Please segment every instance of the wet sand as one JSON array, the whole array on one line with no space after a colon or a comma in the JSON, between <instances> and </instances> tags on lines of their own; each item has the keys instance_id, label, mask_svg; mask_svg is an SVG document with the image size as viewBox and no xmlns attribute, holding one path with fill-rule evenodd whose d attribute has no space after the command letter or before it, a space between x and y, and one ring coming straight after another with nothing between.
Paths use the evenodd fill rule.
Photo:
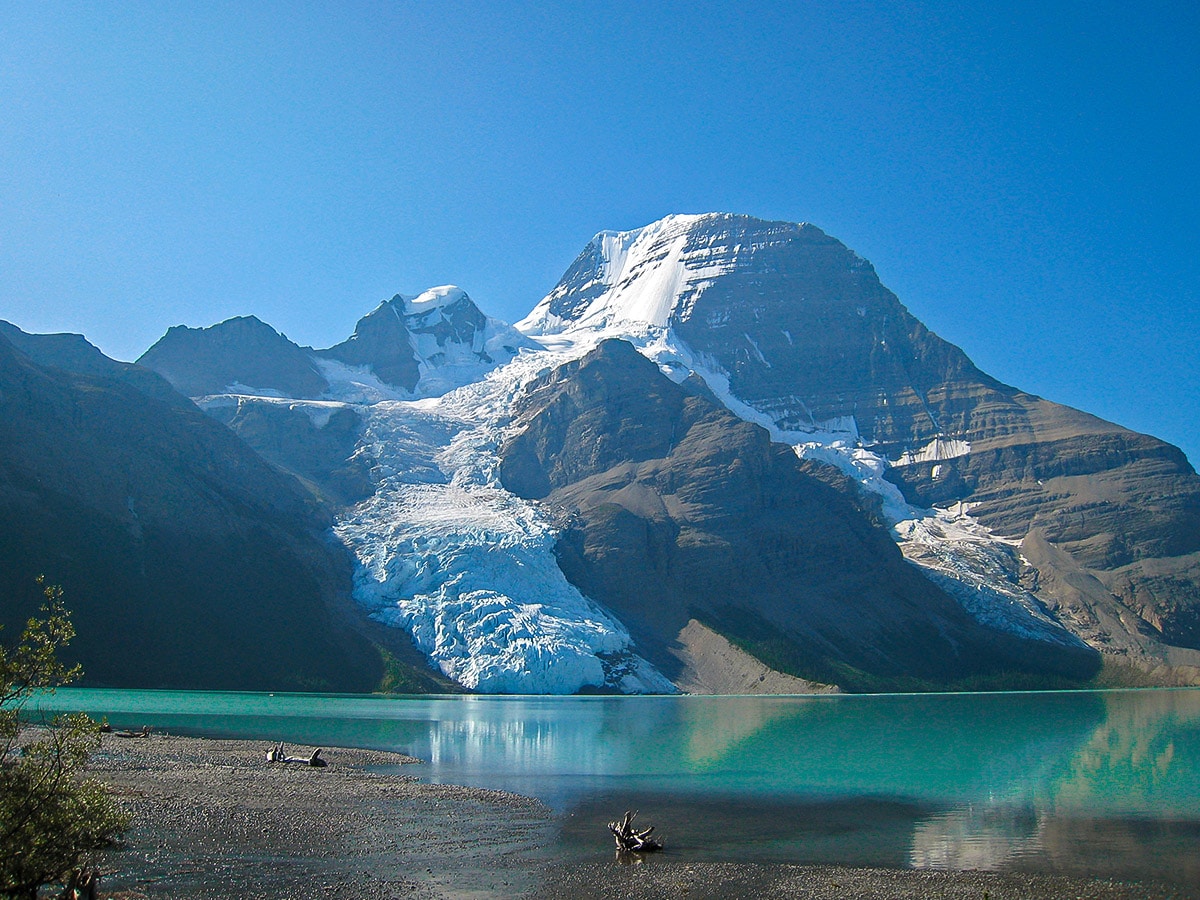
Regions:
<instances>
[{"instance_id":1,"label":"wet sand","mask_svg":"<svg viewBox=\"0 0 1200 900\"><path fill-rule=\"evenodd\" d=\"M549 809L534 800L507 793L470 788L421 784L403 770L420 771L420 763L398 754L326 747L327 768L265 763L267 742L200 739L155 734L146 739L106 735L92 767L135 818L122 847L105 855L100 896L131 898L462 898L467 897L616 898L934 898L1160 900L1190 896L1172 887L1039 875L914 871L777 864L691 863L671 860L670 849L636 864L603 852L593 861L565 860L557 850L560 826ZM288 746L292 756L307 756L313 748Z\"/></svg>"}]
</instances>

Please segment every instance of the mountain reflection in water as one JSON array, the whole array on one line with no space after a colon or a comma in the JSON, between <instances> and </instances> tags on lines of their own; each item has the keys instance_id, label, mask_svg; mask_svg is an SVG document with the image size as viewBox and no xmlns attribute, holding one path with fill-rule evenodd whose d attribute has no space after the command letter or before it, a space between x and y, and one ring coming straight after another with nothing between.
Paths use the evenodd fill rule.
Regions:
<instances>
[{"instance_id":1,"label":"mountain reflection in water","mask_svg":"<svg viewBox=\"0 0 1200 900\"><path fill-rule=\"evenodd\" d=\"M50 709L82 709L122 727L150 723L161 729L329 746L348 745L400 750L428 761L418 772L425 780L510 790L540 798L561 815L563 855L592 858L610 849L603 823L630 807L664 833L675 858L794 861L961 869L1030 870L1158 879L1200 887L1200 690L790 697L372 697L65 690L43 702Z\"/></svg>"}]
</instances>

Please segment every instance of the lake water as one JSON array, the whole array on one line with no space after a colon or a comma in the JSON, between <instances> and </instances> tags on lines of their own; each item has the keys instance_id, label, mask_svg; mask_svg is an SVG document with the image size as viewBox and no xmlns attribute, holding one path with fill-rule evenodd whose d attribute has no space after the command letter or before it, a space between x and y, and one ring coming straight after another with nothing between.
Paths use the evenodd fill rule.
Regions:
<instances>
[{"instance_id":1,"label":"lake water","mask_svg":"<svg viewBox=\"0 0 1200 900\"><path fill-rule=\"evenodd\" d=\"M82 710L122 728L150 724L160 730L328 746L355 746L402 751L427 762L404 770L428 781L498 788L537 797L556 811L561 827L559 852L572 859L610 853L611 841L602 824L630 807L665 835L671 857L689 860L748 860L953 869L1025 870L1160 880L1200 891L1200 690L788 697L391 697L64 689L41 701L46 710Z\"/></svg>"}]
</instances>

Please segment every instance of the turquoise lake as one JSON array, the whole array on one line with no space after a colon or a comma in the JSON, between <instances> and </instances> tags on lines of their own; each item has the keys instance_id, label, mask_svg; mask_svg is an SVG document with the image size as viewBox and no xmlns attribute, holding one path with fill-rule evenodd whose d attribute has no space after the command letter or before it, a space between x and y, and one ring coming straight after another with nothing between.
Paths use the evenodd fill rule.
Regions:
<instances>
[{"instance_id":1,"label":"turquoise lake","mask_svg":"<svg viewBox=\"0 0 1200 900\"><path fill-rule=\"evenodd\" d=\"M537 797L554 810L561 825L559 853L578 858L611 851L603 823L631 807L663 833L675 859L783 861L961 869L1026 870L1161 880L1200 890L1200 690L783 697L401 697L64 689L39 701L46 711L83 710L120 728L148 725L170 732L402 751L426 762L404 770L424 780L496 788Z\"/></svg>"}]
</instances>

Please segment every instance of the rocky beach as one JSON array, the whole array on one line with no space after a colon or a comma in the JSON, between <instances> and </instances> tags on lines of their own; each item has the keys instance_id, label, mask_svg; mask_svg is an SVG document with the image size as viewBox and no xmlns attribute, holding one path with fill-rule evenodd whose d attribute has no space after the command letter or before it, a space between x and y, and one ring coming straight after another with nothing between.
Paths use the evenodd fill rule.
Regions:
<instances>
[{"instance_id":1,"label":"rocky beach","mask_svg":"<svg viewBox=\"0 0 1200 900\"><path fill-rule=\"evenodd\" d=\"M420 762L396 753L324 747L325 767L266 762L269 742L207 739L153 733L146 738L105 734L91 768L134 816L122 846L107 853L102 862L101 898L447 898L524 896L534 898L695 898L699 897L898 898L1095 898L1099 900L1162 900L1191 896L1172 886L1028 874L867 869L799 865L693 862L672 859L671 850L640 860L616 860L599 821L596 859L565 858L556 846L559 826L552 811L539 802L510 793L420 782ZM307 757L314 747L287 747L292 756Z\"/></svg>"}]
</instances>

